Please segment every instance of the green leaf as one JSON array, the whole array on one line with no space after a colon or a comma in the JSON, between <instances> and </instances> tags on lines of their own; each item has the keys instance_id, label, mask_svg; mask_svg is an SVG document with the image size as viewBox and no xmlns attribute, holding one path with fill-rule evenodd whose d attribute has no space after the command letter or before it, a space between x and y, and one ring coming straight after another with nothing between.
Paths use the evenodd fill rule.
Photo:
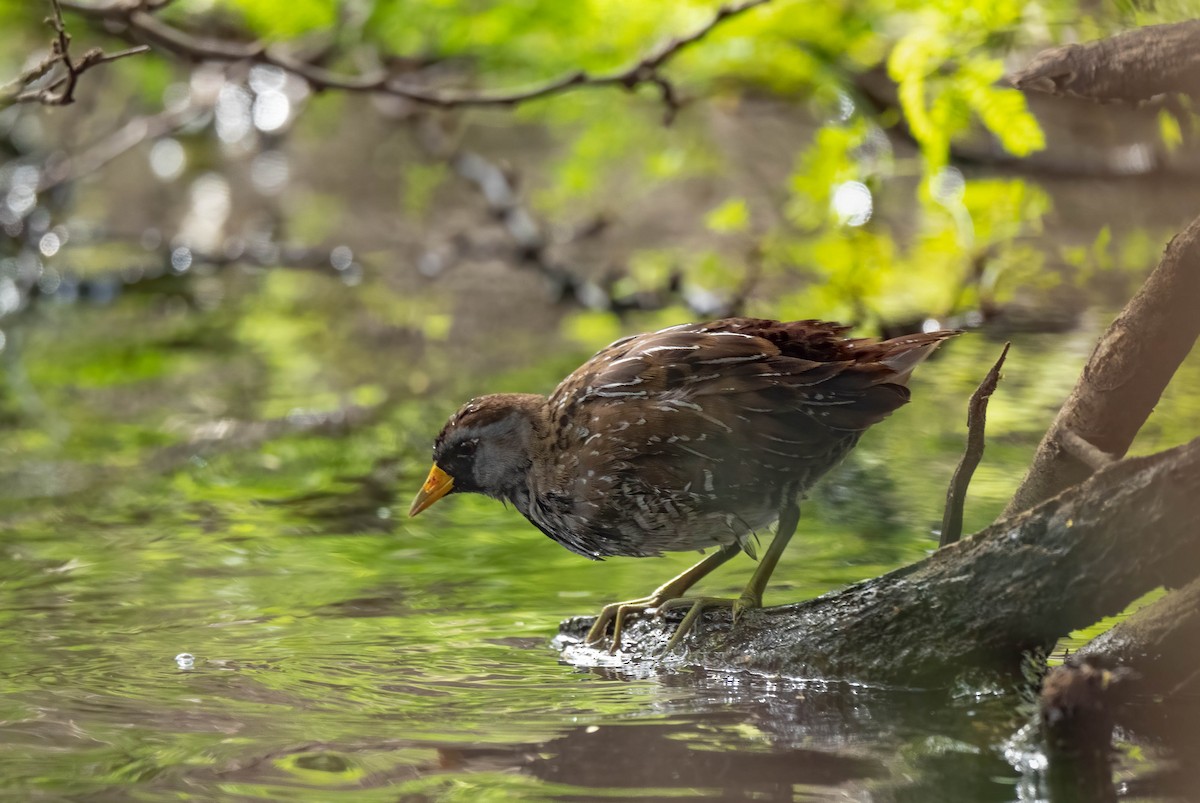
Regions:
<instances>
[{"instance_id":1,"label":"green leaf","mask_svg":"<svg viewBox=\"0 0 1200 803\"><path fill-rule=\"evenodd\" d=\"M744 198L736 197L727 200L709 212L705 218L705 224L707 228L716 233L732 233L746 230L749 223L749 211Z\"/></svg>"},{"instance_id":2,"label":"green leaf","mask_svg":"<svg viewBox=\"0 0 1200 803\"><path fill-rule=\"evenodd\" d=\"M1158 121L1161 138L1165 147L1168 152L1174 152L1183 142L1183 135L1179 121L1168 109L1162 109L1158 115Z\"/></svg>"},{"instance_id":3,"label":"green leaf","mask_svg":"<svg viewBox=\"0 0 1200 803\"><path fill-rule=\"evenodd\" d=\"M242 17L248 27L263 39L286 39L317 31L329 29L336 24L338 3L333 0L222 0L221 4L234 10Z\"/></svg>"}]
</instances>

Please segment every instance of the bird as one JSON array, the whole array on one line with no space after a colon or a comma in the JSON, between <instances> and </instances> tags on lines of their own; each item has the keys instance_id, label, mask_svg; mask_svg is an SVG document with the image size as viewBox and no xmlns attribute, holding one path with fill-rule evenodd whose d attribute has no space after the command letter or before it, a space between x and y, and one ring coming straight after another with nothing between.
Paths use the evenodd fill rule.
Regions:
<instances>
[{"instance_id":1,"label":"bird","mask_svg":"<svg viewBox=\"0 0 1200 803\"><path fill-rule=\"evenodd\" d=\"M959 329L921 332L884 340L848 337L849 326L821 320L778 321L744 316L705 322L683 324L618 339L573 371L549 395L506 393L475 397L452 414L434 441L433 464L408 513L414 517L450 493L479 493L511 504L540 531L569 550L591 559L658 556L668 552L716 549L642 598L606 604L589 630L584 643L595 646L609 639L611 653L620 649L623 628L630 617L688 609L664 650L673 650L708 608L730 607L735 624L746 611L762 607L765 586L799 522L799 503L807 491L857 444L862 433L910 400L907 384L914 369ZM696 582L742 552L757 559L757 534L777 522L775 535L742 594L736 599L683 596Z\"/></svg>"}]
</instances>

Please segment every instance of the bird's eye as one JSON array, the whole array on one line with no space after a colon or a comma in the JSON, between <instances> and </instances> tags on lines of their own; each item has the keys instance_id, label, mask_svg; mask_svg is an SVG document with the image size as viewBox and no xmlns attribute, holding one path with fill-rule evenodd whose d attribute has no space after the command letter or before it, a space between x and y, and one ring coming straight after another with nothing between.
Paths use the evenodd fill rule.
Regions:
<instances>
[{"instance_id":1,"label":"bird's eye","mask_svg":"<svg viewBox=\"0 0 1200 803\"><path fill-rule=\"evenodd\" d=\"M478 443L478 439L471 439L465 441L460 444L459 449L460 453L467 456L473 455L477 449Z\"/></svg>"}]
</instances>

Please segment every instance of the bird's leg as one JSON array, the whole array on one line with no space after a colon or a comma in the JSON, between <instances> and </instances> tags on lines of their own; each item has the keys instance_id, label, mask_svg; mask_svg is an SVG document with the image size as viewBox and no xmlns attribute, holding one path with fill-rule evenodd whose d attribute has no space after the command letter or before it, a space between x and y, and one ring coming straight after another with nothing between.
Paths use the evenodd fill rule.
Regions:
<instances>
[{"instance_id":1,"label":"bird's leg","mask_svg":"<svg viewBox=\"0 0 1200 803\"><path fill-rule=\"evenodd\" d=\"M740 552L740 546L735 543L724 546L657 588L645 597L606 605L600 612L585 639L586 644L593 645L602 641L609 624L613 622L613 633L611 641L610 652L614 653L619 649L621 636L625 620L629 615L638 614L656 608L664 602L678 597L697 582Z\"/></svg>"},{"instance_id":2,"label":"bird's leg","mask_svg":"<svg viewBox=\"0 0 1200 803\"><path fill-rule=\"evenodd\" d=\"M691 607L664 649L664 654L671 652L693 628L704 610L717 607L731 607L734 624L745 611L761 607L765 588L783 552L786 548L797 527L799 520L799 506L793 501L784 506L780 514L776 534L771 544L742 593L737 599L704 597L688 599L672 599L659 606L660 613L673 608Z\"/></svg>"}]
</instances>

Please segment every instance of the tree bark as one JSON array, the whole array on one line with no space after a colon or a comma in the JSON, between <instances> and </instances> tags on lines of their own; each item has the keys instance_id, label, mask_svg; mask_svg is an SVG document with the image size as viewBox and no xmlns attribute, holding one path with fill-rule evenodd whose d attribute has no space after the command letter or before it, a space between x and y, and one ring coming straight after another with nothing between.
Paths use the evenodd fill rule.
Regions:
<instances>
[{"instance_id":1,"label":"tree bark","mask_svg":"<svg viewBox=\"0 0 1200 803\"><path fill-rule=\"evenodd\" d=\"M1076 385L1039 446L1030 469L1000 518L1008 517L1033 506L1086 479L1106 457L1117 459L1124 455L1181 362L1188 355L1200 332L1200 218L1169 242L1161 262L1098 342Z\"/></svg>"},{"instance_id":2,"label":"tree bark","mask_svg":"<svg viewBox=\"0 0 1200 803\"><path fill-rule=\"evenodd\" d=\"M1200 578L1139 610L1083 647L1077 654L1083 657L1103 659L1106 663L1131 668L1139 674L1137 686L1167 700L1177 694L1200 692Z\"/></svg>"},{"instance_id":3,"label":"tree bark","mask_svg":"<svg viewBox=\"0 0 1200 803\"><path fill-rule=\"evenodd\" d=\"M750 612L730 631L725 610L707 616L683 661L717 669L742 669L797 676L922 685L947 685L972 669L1014 671L1024 650L1049 649L1060 636L1122 610L1132 600L1161 584L1180 585L1200 574L1200 438L1186 445L1148 457L1125 460L1107 467L1082 484L1029 511L994 524L968 540L944 548L915 564L807 602ZM626 662L656 656L674 627L657 619L635 622L625 631ZM580 618L564 622L560 638L566 660L581 664L601 662L604 656L578 642L590 619Z\"/></svg>"},{"instance_id":4,"label":"tree bark","mask_svg":"<svg viewBox=\"0 0 1200 803\"><path fill-rule=\"evenodd\" d=\"M1008 76L1010 81L1017 89L1075 96L1099 102L1118 101L1139 102L1170 91L1200 96L1200 19L1180 23L1150 26L1124 32L1109 38L1082 44L1070 44L1040 52L1026 67Z\"/></svg>"}]
</instances>

